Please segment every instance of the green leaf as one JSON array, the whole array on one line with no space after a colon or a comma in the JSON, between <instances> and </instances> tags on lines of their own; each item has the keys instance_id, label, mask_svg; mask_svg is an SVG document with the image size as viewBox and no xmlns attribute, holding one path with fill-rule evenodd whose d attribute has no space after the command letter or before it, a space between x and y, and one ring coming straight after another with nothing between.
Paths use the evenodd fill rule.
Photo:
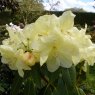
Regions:
<instances>
[{"instance_id":1,"label":"green leaf","mask_svg":"<svg viewBox=\"0 0 95 95\"><path fill-rule=\"evenodd\" d=\"M35 85L31 77L27 79L25 83L24 92L23 90L23 95L36 95Z\"/></svg>"},{"instance_id":2,"label":"green leaf","mask_svg":"<svg viewBox=\"0 0 95 95\"><path fill-rule=\"evenodd\" d=\"M72 68L61 68L62 75L63 79L64 82L65 80L65 84L66 83L68 87L72 87L76 85L76 73L74 72L76 72L74 67L70 67Z\"/></svg>"},{"instance_id":3,"label":"green leaf","mask_svg":"<svg viewBox=\"0 0 95 95\"><path fill-rule=\"evenodd\" d=\"M77 89L79 90L80 95L86 95L84 92L81 88Z\"/></svg>"},{"instance_id":4,"label":"green leaf","mask_svg":"<svg viewBox=\"0 0 95 95\"><path fill-rule=\"evenodd\" d=\"M75 66L72 66L72 67L67 70L69 70L69 74L71 79L72 84L74 84L75 86L76 82L76 71Z\"/></svg>"},{"instance_id":5,"label":"green leaf","mask_svg":"<svg viewBox=\"0 0 95 95\"><path fill-rule=\"evenodd\" d=\"M62 77L60 77L58 81L57 94L58 95L69 95L69 92L67 87L65 83L66 82L64 82ZM56 94L56 93L55 92L55 94Z\"/></svg>"},{"instance_id":6,"label":"green leaf","mask_svg":"<svg viewBox=\"0 0 95 95\"><path fill-rule=\"evenodd\" d=\"M70 95L79 95L79 93L76 87L76 71L74 67L73 66L70 68L61 68L62 76L63 81L65 85L65 87L66 87L69 94Z\"/></svg>"},{"instance_id":7,"label":"green leaf","mask_svg":"<svg viewBox=\"0 0 95 95\"><path fill-rule=\"evenodd\" d=\"M4 92L5 90L0 84L0 92Z\"/></svg>"},{"instance_id":8,"label":"green leaf","mask_svg":"<svg viewBox=\"0 0 95 95\"><path fill-rule=\"evenodd\" d=\"M47 85L45 88L43 95L51 95L52 91L51 87L49 86L51 85Z\"/></svg>"},{"instance_id":9,"label":"green leaf","mask_svg":"<svg viewBox=\"0 0 95 95\"><path fill-rule=\"evenodd\" d=\"M32 79L34 82L36 87L39 88L41 87L41 79L40 70L40 66L41 65L37 64L36 65L32 67L31 73Z\"/></svg>"},{"instance_id":10,"label":"green leaf","mask_svg":"<svg viewBox=\"0 0 95 95\"><path fill-rule=\"evenodd\" d=\"M59 77L57 85L56 86L56 90L55 88L52 94L53 95L71 95L69 90L65 82L64 82L62 77Z\"/></svg>"},{"instance_id":11,"label":"green leaf","mask_svg":"<svg viewBox=\"0 0 95 95\"><path fill-rule=\"evenodd\" d=\"M20 90L22 83L23 79L17 74L19 73L15 74L15 75L11 88L11 95L18 95L18 94L21 89Z\"/></svg>"},{"instance_id":12,"label":"green leaf","mask_svg":"<svg viewBox=\"0 0 95 95\"><path fill-rule=\"evenodd\" d=\"M76 88L75 90L76 86L75 84L76 82L75 70L76 69L72 67L72 68L69 69L65 68L60 68L59 76L58 80L58 84L57 82L55 86L56 86L56 90L55 88L52 94L53 95L78 95Z\"/></svg>"},{"instance_id":13,"label":"green leaf","mask_svg":"<svg viewBox=\"0 0 95 95\"><path fill-rule=\"evenodd\" d=\"M56 71L51 73L49 72L48 76L50 81L52 82L58 80L60 74L60 70L59 69L57 70Z\"/></svg>"},{"instance_id":14,"label":"green leaf","mask_svg":"<svg viewBox=\"0 0 95 95\"><path fill-rule=\"evenodd\" d=\"M41 68L41 72L42 76L46 76L50 82L54 82L54 81L58 80L60 72L60 70L59 69L54 72L49 72L46 65L44 64Z\"/></svg>"}]
</instances>

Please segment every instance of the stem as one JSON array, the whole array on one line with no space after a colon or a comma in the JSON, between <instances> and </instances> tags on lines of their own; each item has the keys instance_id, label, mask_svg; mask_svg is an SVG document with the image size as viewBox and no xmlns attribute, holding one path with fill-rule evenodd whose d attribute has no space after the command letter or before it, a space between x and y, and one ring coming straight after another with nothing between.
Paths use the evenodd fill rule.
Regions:
<instances>
[{"instance_id":1,"label":"stem","mask_svg":"<svg viewBox=\"0 0 95 95\"><path fill-rule=\"evenodd\" d=\"M56 88L52 83L53 82L49 82L49 80L41 73L40 72L41 77L47 84L47 89L49 85L51 88L57 89Z\"/></svg>"}]
</instances>

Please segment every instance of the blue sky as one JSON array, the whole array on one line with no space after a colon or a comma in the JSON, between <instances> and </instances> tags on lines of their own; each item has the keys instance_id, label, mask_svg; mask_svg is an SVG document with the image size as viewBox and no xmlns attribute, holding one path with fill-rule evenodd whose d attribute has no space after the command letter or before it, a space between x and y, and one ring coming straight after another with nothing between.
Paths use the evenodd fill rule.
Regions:
<instances>
[{"instance_id":1,"label":"blue sky","mask_svg":"<svg viewBox=\"0 0 95 95\"><path fill-rule=\"evenodd\" d=\"M79 1L86 2L91 2L95 0L81 0Z\"/></svg>"},{"instance_id":2,"label":"blue sky","mask_svg":"<svg viewBox=\"0 0 95 95\"><path fill-rule=\"evenodd\" d=\"M46 10L53 10L60 11L64 11L66 9L73 8L77 7L75 8L83 8L85 11L90 12L95 12L95 8L92 7L95 6L95 1L93 0L44 0L44 5ZM53 6L52 8L50 7Z\"/></svg>"},{"instance_id":3,"label":"blue sky","mask_svg":"<svg viewBox=\"0 0 95 95\"><path fill-rule=\"evenodd\" d=\"M81 0L79 1L86 2L91 2L95 0ZM50 0L42 0L48 2ZM61 0L59 0L59 1L60 1Z\"/></svg>"}]
</instances>

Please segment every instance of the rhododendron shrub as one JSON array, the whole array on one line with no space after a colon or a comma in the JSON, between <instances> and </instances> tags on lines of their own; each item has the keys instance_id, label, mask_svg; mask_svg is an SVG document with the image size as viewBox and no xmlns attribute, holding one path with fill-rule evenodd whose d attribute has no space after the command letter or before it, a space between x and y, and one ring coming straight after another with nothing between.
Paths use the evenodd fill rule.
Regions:
<instances>
[{"instance_id":1,"label":"rhododendron shrub","mask_svg":"<svg viewBox=\"0 0 95 95\"><path fill-rule=\"evenodd\" d=\"M40 75L41 79L42 79L46 78L46 79L48 83L46 83L47 87L46 90L47 90L49 83L48 85L49 82L51 87L53 85L52 84L55 80L58 73L57 81L59 83L56 85L54 84L53 90L51 89L53 94L49 94L50 95L84 95L84 93L76 87L76 81L75 83L76 77L75 70L75 66L81 62L84 61L84 66L89 65L94 65L95 61L95 45L91 40L91 36L86 34L87 25L85 25L85 28L81 28L80 30L76 27L74 25L74 19L75 15L70 11L67 11L62 14L62 15L58 17L53 14L54 15L48 15L40 16L35 22L25 26L22 30L18 27L13 25L9 26L8 25L6 26L9 33L9 38L3 40L2 45L0 45L0 52L2 57L1 59L2 63L3 63L8 65L10 69L15 70L17 70L20 76L23 77L24 77L24 71L29 70L31 70L32 71L35 66L38 65L39 65L40 71L38 72L39 74L47 71L50 75L55 74L53 73L57 72L56 77L55 75L52 81L49 76L44 74ZM62 90L62 86L63 88L63 93L66 93L64 94L60 94ZM65 83L67 87L67 92L65 92L66 90ZM44 68L45 65L48 68ZM42 75L46 76L43 78ZM58 94L54 94L55 93L60 93ZM43 94L43 95L47 95L47 94ZM35 68L34 73L36 70ZM71 78L74 77L73 79ZM65 94L68 93L70 94ZM73 83L74 81L74 85Z\"/></svg>"}]
</instances>

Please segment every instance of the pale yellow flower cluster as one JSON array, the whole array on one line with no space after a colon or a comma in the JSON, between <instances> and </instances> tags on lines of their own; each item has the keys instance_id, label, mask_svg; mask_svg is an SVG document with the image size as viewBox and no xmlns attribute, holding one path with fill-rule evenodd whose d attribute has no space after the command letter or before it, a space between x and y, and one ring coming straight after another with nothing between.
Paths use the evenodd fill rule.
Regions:
<instances>
[{"instance_id":1,"label":"pale yellow flower cluster","mask_svg":"<svg viewBox=\"0 0 95 95\"><path fill-rule=\"evenodd\" d=\"M52 15L47 15L41 16L35 21L37 22L24 26L26 27L22 30L13 30L11 27L7 26L7 29L9 33L9 38L4 40L2 45L0 45L0 50L2 58L2 60L1 58L2 63L8 64L11 69L14 70L18 70L19 75L23 77L24 73L23 70L29 70L32 68L30 67L36 64L36 63L40 63L41 67L44 64L46 64L49 71L52 72L56 71L60 66L67 68L70 68L73 64L76 65L81 61L85 60L86 63L90 65L93 65L95 61L95 46L90 39L91 38L90 35L86 35L86 30L87 26L85 26L85 29L81 29L80 31L77 27L74 27L74 19L75 15L70 11L66 11L68 12L64 12L60 17L55 16L54 14Z\"/></svg>"}]
</instances>

